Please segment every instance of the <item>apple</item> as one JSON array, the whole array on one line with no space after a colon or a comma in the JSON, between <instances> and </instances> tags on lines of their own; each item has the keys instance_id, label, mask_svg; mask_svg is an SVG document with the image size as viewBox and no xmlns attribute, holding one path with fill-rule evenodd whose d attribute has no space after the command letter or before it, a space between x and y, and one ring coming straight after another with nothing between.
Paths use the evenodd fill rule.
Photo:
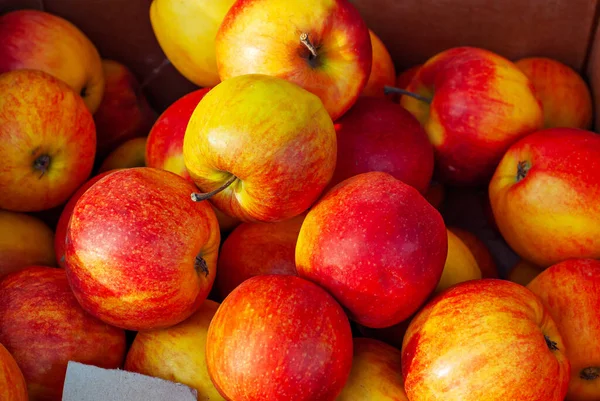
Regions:
<instances>
[{"instance_id":1,"label":"apple","mask_svg":"<svg viewBox=\"0 0 600 401\"><path fill-rule=\"evenodd\" d=\"M73 361L110 369L120 368L124 360L126 343L124 331L106 324L89 315L81 308L70 289L64 269L41 266L31 266L23 270L7 275L0 283L0 341L13 356L20 368L26 381L30 401L60 401L68 362Z\"/></svg>"},{"instance_id":2,"label":"apple","mask_svg":"<svg viewBox=\"0 0 600 401\"><path fill-rule=\"evenodd\" d=\"M204 194L193 194L194 201L209 199L215 206L226 214L245 222L275 222L289 219L306 211L318 198L332 177L336 163L337 143L334 125L318 97L296 85L283 79L266 75L251 74L232 78L222 82L208 92L195 109L187 126L184 138L183 153L186 167L194 182Z\"/></svg>"},{"instance_id":3,"label":"apple","mask_svg":"<svg viewBox=\"0 0 600 401\"><path fill-rule=\"evenodd\" d=\"M351 370L353 355L353 340L349 322L342 308L329 293L317 285L296 276L275 274L255 276L245 281L230 293L220 305L209 326L206 342L206 361L210 377L220 394L227 400L246 401L334 401L346 383Z\"/></svg>"},{"instance_id":4,"label":"apple","mask_svg":"<svg viewBox=\"0 0 600 401\"><path fill-rule=\"evenodd\" d=\"M145 158L147 137L139 137L137 138L129 139L114 150L106 157L98 169L98 173L101 173L116 169L139 167L146 167Z\"/></svg>"},{"instance_id":5,"label":"apple","mask_svg":"<svg viewBox=\"0 0 600 401\"><path fill-rule=\"evenodd\" d=\"M402 374L405 380L405 390L410 400L479 401L524 400L562 401L566 393L570 374L570 364L567 358L565 344L554 321L539 299L525 287L505 280L488 278L460 283L436 296L421 309L411 322L404 338L402 349Z\"/></svg>"},{"instance_id":6,"label":"apple","mask_svg":"<svg viewBox=\"0 0 600 401\"><path fill-rule=\"evenodd\" d=\"M29 401L27 387L24 377L17 363L5 347L0 342L0 398L4 401Z\"/></svg>"},{"instance_id":7,"label":"apple","mask_svg":"<svg viewBox=\"0 0 600 401\"><path fill-rule=\"evenodd\" d=\"M94 162L96 143L95 128L93 118L80 96L63 82L42 71L24 70L17 70L0 74L0 157L2 164L0 171L0 208L14 211L29 212L47 210L65 203L72 194L90 175Z\"/></svg>"},{"instance_id":8,"label":"apple","mask_svg":"<svg viewBox=\"0 0 600 401\"><path fill-rule=\"evenodd\" d=\"M468 248L474 257L483 278L499 278L498 269L493 257L486 244L472 232L468 230L454 226L448 229L463 242Z\"/></svg>"},{"instance_id":9,"label":"apple","mask_svg":"<svg viewBox=\"0 0 600 401\"><path fill-rule=\"evenodd\" d=\"M314 0L309 4L301 0L237 0L229 10L219 28L215 42L218 73L222 81L241 75L252 74L264 74L278 77L296 84L319 97L333 121L342 116L355 102L367 84L371 71L373 54L368 27L356 8L347 0Z\"/></svg>"},{"instance_id":10,"label":"apple","mask_svg":"<svg viewBox=\"0 0 600 401\"><path fill-rule=\"evenodd\" d=\"M404 390L401 372L401 351L387 344L377 340L366 338L355 338L353 345L353 358L351 374L345 387L336 401L353 401L358 400L381 401L409 401Z\"/></svg>"},{"instance_id":11,"label":"apple","mask_svg":"<svg viewBox=\"0 0 600 401\"><path fill-rule=\"evenodd\" d=\"M401 72L396 78L395 84L396 88L405 89L407 88L411 81L418 71L422 65L418 64L411 67ZM398 94L391 93L394 102L399 103L401 96ZM386 91L386 88L383 89Z\"/></svg>"},{"instance_id":12,"label":"apple","mask_svg":"<svg viewBox=\"0 0 600 401\"><path fill-rule=\"evenodd\" d=\"M435 150L437 171L435 175L443 184L458 186L486 184L491 177L496 166L509 146L517 140L543 126L543 115L541 105L536 97L531 83L523 72L507 59L485 49L470 47L456 47L444 51L429 59L418 71L407 88L409 92L416 94L420 99L402 95L401 104L417 118L424 127Z\"/></svg>"},{"instance_id":13,"label":"apple","mask_svg":"<svg viewBox=\"0 0 600 401\"><path fill-rule=\"evenodd\" d=\"M600 180L600 137L595 132L570 128L555 128L541 130L524 138L511 146L502 159L489 185L489 193L493 214L502 236L513 250L522 258L542 268L572 258L600 258Z\"/></svg>"},{"instance_id":14,"label":"apple","mask_svg":"<svg viewBox=\"0 0 600 401\"><path fill-rule=\"evenodd\" d=\"M39 264L51 266L56 266L56 258L53 246L54 237L54 233L47 225L37 218L24 213L0 210L0 279L6 275L24 268L30 265Z\"/></svg>"},{"instance_id":15,"label":"apple","mask_svg":"<svg viewBox=\"0 0 600 401\"><path fill-rule=\"evenodd\" d=\"M235 228L228 236L221 246L217 267L216 286L220 296L224 299L229 293L247 279L256 275L269 274L283 274L296 275L295 260L295 250L297 240L305 215L305 214L277 223L243 223Z\"/></svg>"},{"instance_id":16,"label":"apple","mask_svg":"<svg viewBox=\"0 0 600 401\"><path fill-rule=\"evenodd\" d=\"M192 1L166 0L153 0L150 5L150 20L153 31L160 46L174 67L186 78L193 83L201 87L209 87L220 83L215 53L215 39L218 29L230 7L234 4L235 0L198 0Z\"/></svg>"},{"instance_id":17,"label":"apple","mask_svg":"<svg viewBox=\"0 0 600 401\"><path fill-rule=\"evenodd\" d=\"M434 292L438 293L458 283L470 280L482 279L482 274L474 257L470 250L453 231L447 229L448 251L442 275Z\"/></svg>"},{"instance_id":18,"label":"apple","mask_svg":"<svg viewBox=\"0 0 600 401\"><path fill-rule=\"evenodd\" d=\"M446 194L446 191L443 185L433 179L429 184L429 185L424 195L427 201L439 211L443 210L442 209Z\"/></svg>"},{"instance_id":19,"label":"apple","mask_svg":"<svg viewBox=\"0 0 600 401\"><path fill-rule=\"evenodd\" d=\"M544 117L544 127L548 128L571 127L569 128L591 129L592 125L593 111L592 98L589 87L580 74L570 67L554 59L543 57L528 57L516 61L515 65L522 70L534 86L536 94L541 101Z\"/></svg>"},{"instance_id":20,"label":"apple","mask_svg":"<svg viewBox=\"0 0 600 401\"><path fill-rule=\"evenodd\" d=\"M373 31L369 29L369 33L372 47L372 65L370 74L366 85L362 91L360 96L370 96L382 98L386 98L387 96L384 91L384 86L393 86L396 81L396 76L395 67L392 58L385 45L377 35Z\"/></svg>"},{"instance_id":21,"label":"apple","mask_svg":"<svg viewBox=\"0 0 600 401\"><path fill-rule=\"evenodd\" d=\"M513 282L526 286L538 275L545 269L543 269L527 261L521 259L517 263L512 266L508 272L507 279Z\"/></svg>"},{"instance_id":22,"label":"apple","mask_svg":"<svg viewBox=\"0 0 600 401\"><path fill-rule=\"evenodd\" d=\"M371 328L361 325L357 325L357 331L362 337L374 339L385 343L399 350L401 350L403 338L410 323L412 316L395 325L382 328Z\"/></svg>"},{"instance_id":23,"label":"apple","mask_svg":"<svg viewBox=\"0 0 600 401\"><path fill-rule=\"evenodd\" d=\"M385 172L425 193L430 185L434 167L434 157L433 148L419 122L407 111L399 105L389 100L372 97L361 97L349 111L335 123L337 138L337 161L333 177L329 184L331 188L346 179L358 174L373 171Z\"/></svg>"},{"instance_id":24,"label":"apple","mask_svg":"<svg viewBox=\"0 0 600 401\"><path fill-rule=\"evenodd\" d=\"M38 10L22 9L6 13L0 17L0 73L21 69L41 70L55 77L64 82L83 98L86 106L92 114L98 109L104 93L105 83L100 56L95 46L80 29L65 19L53 14ZM42 96L39 101L48 102Z\"/></svg>"},{"instance_id":25,"label":"apple","mask_svg":"<svg viewBox=\"0 0 600 401\"><path fill-rule=\"evenodd\" d=\"M551 266L542 272L530 282L527 286L542 302L556 323L564 341L566 353L571 365L571 376L566 400L573 401L594 401L600 399L600 347L597 342L600 337L600 316L598 312L600 307L600 261L589 259L572 259Z\"/></svg>"},{"instance_id":26,"label":"apple","mask_svg":"<svg viewBox=\"0 0 600 401\"><path fill-rule=\"evenodd\" d=\"M97 154L100 159L104 159L107 155L123 143L134 138L147 136L157 116L149 104L137 79L127 66L117 61L109 59L102 59L102 66L106 84L102 101L94 116L97 133Z\"/></svg>"},{"instance_id":27,"label":"apple","mask_svg":"<svg viewBox=\"0 0 600 401\"><path fill-rule=\"evenodd\" d=\"M75 205L68 225L65 250L65 270L75 297L88 313L113 326L135 331L165 328L181 322L193 314L207 297L214 282L220 234L213 210L206 203L196 204L188 196L194 189L192 184L171 172L147 167L139 167L114 171L95 183L83 193Z\"/></svg>"},{"instance_id":28,"label":"apple","mask_svg":"<svg viewBox=\"0 0 600 401\"><path fill-rule=\"evenodd\" d=\"M208 373L205 356L206 342L209 325L219 306L215 301L205 300L201 307L191 316L184 321L174 326L160 330L144 331L137 333L127 355L124 366L125 370L184 384L198 391L198 400L224 400L214 386Z\"/></svg>"},{"instance_id":29,"label":"apple","mask_svg":"<svg viewBox=\"0 0 600 401\"><path fill-rule=\"evenodd\" d=\"M295 253L296 267L299 276L315 282L330 292L345 309L352 320L367 327L378 328L392 326L406 319L420 307L437 286L443 271L448 249L448 242L445 225L441 215L416 189L384 172L369 172L354 176L337 185L309 210L300 230Z\"/></svg>"}]
</instances>

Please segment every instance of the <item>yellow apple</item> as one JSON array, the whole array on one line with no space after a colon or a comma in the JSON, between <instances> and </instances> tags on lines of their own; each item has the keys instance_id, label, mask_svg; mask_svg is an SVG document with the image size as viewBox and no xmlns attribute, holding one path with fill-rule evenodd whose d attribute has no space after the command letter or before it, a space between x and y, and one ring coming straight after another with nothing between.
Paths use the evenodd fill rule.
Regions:
<instances>
[{"instance_id":1,"label":"yellow apple","mask_svg":"<svg viewBox=\"0 0 600 401\"><path fill-rule=\"evenodd\" d=\"M455 234L447 228L448 242L448 252L442 275L436 288L435 292L438 293L458 283L470 280L478 279L482 279L482 274L472 253L465 243Z\"/></svg>"}]
</instances>

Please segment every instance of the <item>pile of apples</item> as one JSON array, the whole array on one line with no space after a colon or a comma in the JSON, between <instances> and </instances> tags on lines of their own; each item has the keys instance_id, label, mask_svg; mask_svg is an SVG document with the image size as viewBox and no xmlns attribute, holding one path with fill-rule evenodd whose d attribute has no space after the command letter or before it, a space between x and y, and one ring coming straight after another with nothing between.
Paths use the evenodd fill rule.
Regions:
<instances>
[{"instance_id":1,"label":"pile of apples","mask_svg":"<svg viewBox=\"0 0 600 401\"><path fill-rule=\"evenodd\" d=\"M80 29L59 16L42 11L20 10L0 15L0 400L60 400L68 361L122 369L186 384L197 390L199 400L265 401L404 400L416 401L600 400L600 139L592 127L592 100L586 83L577 72L553 59L534 57L511 61L489 50L465 46L448 49L398 76L387 49L348 0L218 0L189 2L154 0L148 12L157 40L175 69L199 87L157 114L144 96L143 87L126 65L104 58ZM509 277L499 271L490 250L473 232L448 224L443 214L444 193L449 189L485 188L490 223L522 261Z\"/></svg>"}]
</instances>

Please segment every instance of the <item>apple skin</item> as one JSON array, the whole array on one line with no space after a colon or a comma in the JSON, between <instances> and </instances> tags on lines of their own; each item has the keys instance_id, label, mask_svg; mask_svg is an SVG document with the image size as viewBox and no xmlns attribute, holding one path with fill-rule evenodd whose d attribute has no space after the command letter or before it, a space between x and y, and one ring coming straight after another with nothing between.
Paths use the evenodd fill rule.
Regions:
<instances>
[{"instance_id":1,"label":"apple skin","mask_svg":"<svg viewBox=\"0 0 600 401\"><path fill-rule=\"evenodd\" d=\"M195 204L188 195L195 190L192 184L173 173L158 169L139 167L115 171L99 180L83 193L75 205L68 225L65 252L65 268L74 295L85 310L94 316L114 326L134 331L165 328L183 321L196 311L208 295L214 282L217 255L220 238L217 221L213 211L207 204Z\"/></svg>"},{"instance_id":2,"label":"apple skin","mask_svg":"<svg viewBox=\"0 0 600 401\"><path fill-rule=\"evenodd\" d=\"M39 264L50 266L56 266L56 258L53 246L54 234L50 228L38 218L23 213L0 210L0 256L0 279L7 274L20 270L30 265Z\"/></svg>"},{"instance_id":3,"label":"apple skin","mask_svg":"<svg viewBox=\"0 0 600 401\"><path fill-rule=\"evenodd\" d=\"M482 278L499 278L498 269L493 257L486 244L470 231L457 227L449 227L449 230L461 240L469 249L474 257L477 264L481 272Z\"/></svg>"},{"instance_id":4,"label":"apple skin","mask_svg":"<svg viewBox=\"0 0 600 401\"><path fill-rule=\"evenodd\" d=\"M102 101L94 116L97 133L97 158L103 159L120 145L133 138L147 136L153 124L157 117L156 112L152 109L143 93L139 83L129 68L119 62L109 59L102 59L102 66L106 84Z\"/></svg>"},{"instance_id":5,"label":"apple skin","mask_svg":"<svg viewBox=\"0 0 600 401\"><path fill-rule=\"evenodd\" d=\"M489 185L489 193L493 214L501 234L511 248L522 258L544 268L561 261L573 258L600 258L600 205L598 201L600 194L600 137L594 132L569 128L543 129L517 142L508 150L498 167Z\"/></svg>"},{"instance_id":6,"label":"apple skin","mask_svg":"<svg viewBox=\"0 0 600 401\"><path fill-rule=\"evenodd\" d=\"M373 55L369 30L358 10L347 0L314 0L308 5L303 0L238 0L227 13L218 31L215 43L218 72L222 81L236 76L248 74L264 74L286 79L320 97L333 122L342 116L355 102L367 84L371 71ZM316 58L300 40L302 34L308 34L308 40L316 49Z\"/></svg>"},{"instance_id":7,"label":"apple skin","mask_svg":"<svg viewBox=\"0 0 600 401\"><path fill-rule=\"evenodd\" d=\"M536 97L531 83L522 71L507 59L487 50L471 47L456 47L444 51L429 59L418 71L406 89L410 91L432 99L431 104L403 95L400 103L417 118L425 128L436 154L436 178L442 183L457 186L474 186L487 184L504 153L512 143L543 126L543 116L541 104Z\"/></svg>"},{"instance_id":8,"label":"apple skin","mask_svg":"<svg viewBox=\"0 0 600 401\"><path fill-rule=\"evenodd\" d=\"M29 212L40 211L53 208L66 202L71 195L90 175L94 162L96 143L95 127L92 116L86 107L81 97L64 83L42 71L24 70L17 70L0 74L0 155L3 165L0 171L0 193L8 195L0 197L0 208L14 211Z\"/></svg>"},{"instance_id":9,"label":"apple skin","mask_svg":"<svg viewBox=\"0 0 600 401\"><path fill-rule=\"evenodd\" d=\"M446 191L445 186L434 180L432 180L429 185L424 195L427 201L439 211L441 211L443 207L444 202L446 195Z\"/></svg>"},{"instance_id":10,"label":"apple skin","mask_svg":"<svg viewBox=\"0 0 600 401\"><path fill-rule=\"evenodd\" d=\"M593 113L592 97L588 86L579 73L568 66L554 59L542 57L529 57L515 61L515 65L525 73L533 84L537 97L541 100L544 117L544 128L555 128L564 127L586 129L591 129L592 125Z\"/></svg>"},{"instance_id":11,"label":"apple skin","mask_svg":"<svg viewBox=\"0 0 600 401\"><path fill-rule=\"evenodd\" d=\"M396 74L394 64L390 54L385 45L377 35L371 30L369 32L372 49L372 65L370 74L366 85L362 91L360 96L368 96L391 99L391 95L386 95L384 91L384 86L394 86L396 81Z\"/></svg>"},{"instance_id":12,"label":"apple skin","mask_svg":"<svg viewBox=\"0 0 600 401\"><path fill-rule=\"evenodd\" d=\"M220 250L217 268L216 286L220 296L223 300L229 293L247 279L256 275L269 274L283 274L296 275L295 258L295 252L297 239L306 214L303 214L278 223L243 223L235 228L228 236L223 243Z\"/></svg>"},{"instance_id":13,"label":"apple skin","mask_svg":"<svg viewBox=\"0 0 600 401\"><path fill-rule=\"evenodd\" d=\"M447 256L442 275L434 292L439 293L452 286L458 283L471 280L481 279L482 275L478 265L472 253L465 243L456 235L452 231L447 229L448 247Z\"/></svg>"},{"instance_id":14,"label":"apple skin","mask_svg":"<svg viewBox=\"0 0 600 401\"><path fill-rule=\"evenodd\" d=\"M538 275L545 269L543 269L531 263L524 260L519 260L509 271L507 277L508 280L517 283L521 285L526 286Z\"/></svg>"},{"instance_id":15,"label":"apple skin","mask_svg":"<svg viewBox=\"0 0 600 401\"><path fill-rule=\"evenodd\" d=\"M600 309L600 261L589 259L571 259L549 267L532 280L527 286L541 301L555 321L562 336L566 349L566 353L571 365L571 375L568 392L565 399L569 401L594 401L600 399L600 346L598 342L600 335L600 317L598 313Z\"/></svg>"},{"instance_id":16,"label":"apple skin","mask_svg":"<svg viewBox=\"0 0 600 401\"><path fill-rule=\"evenodd\" d=\"M219 306L217 302L205 300L201 307L191 316L182 322L167 329L138 332L128 352L124 366L125 370L163 379L185 384L198 391L198 400L224 401L213 384L208 373L205 356L207 334L210 323Z\"/></svg>"},{"instance_id":17,"label":"apple skin","mask_svg":"<svg viewBox=\"0 0 600 401\"><path fill-rule=\"evenodd\" d=\"M224 213L245 222L275 222L285 220L303 213L317 200L332 177L336 163L337 143L334 125L318 97L296 85L283 79L265 75L242 75L223 81L206 94L194 111L186 129L183 151L186 168L198 188L205 193L215 190L235 176L236 180L228 187L210 198L211 202Z\"/></svg>"},{"instance_id":18,"label":"apple skin","mask_svg":"<svg viewBox=\"0 0 600 401\"><path fill-rule=\"evenodd\" d=\"M111 170L118 169L138 167L146 167L145 158L147 137L139 137L128 140L115 149L106 157L98 169L98 173L103 173Z\"/></svg>"},{"instance_id":19,"label":"apple skin","mask_svg":"<svg viewBox=\"0 0 600 401\"><path fill-rule=\"evenodd\" d=\"M371 328L361 325L357 325L357 329L361 336L381 341L399 350L401 349L404 336L413 316L410 317L395 325L382 328Z\"/></svg>"},{"instance_id":20,"label":"apple skin","mask_svg":"<svg viewBox=\"0 0 600 401\"><path fill-rule=\"evenodd\" d=\"M372 171L379 171L388 173L407 184L412 186L422 193L426 192L432 178L434 167L434 155L433 148L419 122L407 111L399 105L389 100L372 97L361 97L345 115L335 122L338 149L336 166L333 177L328 186L330 188L355 175Z\"/></svg>"},{"instance_id":21,"label":"apple skin","mask_svg":"<svg viewBox=\"0 0 600 401\"><path fill-rule=\"evenodd\" d=\"M12 356L4 346L0 343L0 399L4 401L29 401L26 382L22 373L17 363Z\"/></svg>"},{"instance_id":22,"label":"apple skin","mask_svg":"<svg viewBox=\"0 0 600 401\"><path fill-rule=\"evenodd\" d=\"M301 228L297 242L295 258L298 275L318 284L330 292L346 310L352 320L367 327L378 328L392 326L406 319L418 309L437 286L443 271L448 249L447 233L442 216L417 190L384 172L370 172L357 175L342 182L332 189L315 205L309 210Z\"/></svg>"},{"instance_id":23,"label":"apple skin","mask_svg":"<svg viewBox=\"0 0 600 401\"><path fill-rule=\"evenodd\" d=\"M65 19L47 12L36 10L23 9L9 12L0 17L0 73L21 69L41 70L63 81L77 93L81 95L87 107L92 114L98 109L104 93L105 81L100 56L95 46L81 30Z\"/></svg>"},{"instance_id":24,"label":"apple skin","mask_svg":"<svg viewBox=\"0 0 600 401\"><path fill-rule=\"evenodd\" d=\"M409 401L404 390L401 372L401 351L383 342L367 338L354 338L353 343L353 360L351 374L342 392L336 401L353 401L358 400L381 401Z\"/></svg>"},{"instance_id":25,"label":"apple skin","mask_svg":"<svg viewBox=\"0 0 600 401\"><path fill-rule=\"evenodd\" d=\"M224 399L240 401L335 401L348 379L351 369L353 354L353 340L349 322L342 308L327 291L312 283L296 276L275 274L254 276L233 290L221 304L210 324L206 344L206 360L211 379ZM269 355L280 355L276 359Z\"/></svg>"},{"instance_id":26,"label":"apple skin","mask_svg":"<svg viewBox=\"0 0 600 401\"><path fill-rule=\"evenodd\" d=\"M31 266L23 270L6 276L0 283L0 341L14 357L22 371L27 384L30 401L60 401L68 362L73 361L97 366L108 369L121 368L125 355L126 340L124 330L110 326L91 316L82 309L73 295L69 286L64 269L41 266Z\"/></svg>"},{"instance_id":27,"label":"apple skin","mask_svg":"<svg viewBox=\"0 0 600 401\"><path fill-rule=\"evenodd\" d=\"M402 373L405 380L405 390L410 400L479 401L519 400L544 401L562 401L566 393L570 374L570 365L565 353L565 345L555 323L539 299L523 286L502 279L481 279L460 283L436 296L421 309L411 322L404 338L402 349ZM549 349L556 344L556 350Z\"/></svg>"}]
</instances>

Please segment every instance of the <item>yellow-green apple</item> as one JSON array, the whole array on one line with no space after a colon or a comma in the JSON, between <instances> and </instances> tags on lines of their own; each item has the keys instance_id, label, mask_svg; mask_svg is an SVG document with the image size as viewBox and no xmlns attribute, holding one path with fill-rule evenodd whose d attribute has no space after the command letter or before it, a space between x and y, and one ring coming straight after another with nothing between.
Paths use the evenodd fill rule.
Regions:
<instances>
[{"instance_id":1,"label":"yellow-green apple","mask_svg":"<svg viewBox=\"0 0 600 401\"><path fill-rule=\"evenodd\" d=\"M544 116L544 128L551 128L568 127L572 128L591 129L593 114L592 98L589 87L579 73L572 68L554 59L543 57L528 57L514 62L528 77L534 86L536 94L541 102Z\"/></svg>"},{"instance_id":2,"label":"yellow-green apple","mask_svg":"<svg viewBox=\"0 0 600 401\"><path fill-rule=\"evenodd\" d=\"M335 122L337 137L337 161L333 177L328 186L330 188L355 175L372 171L379 171L388 173L407 184L412 186L422 193L426 192L432 177L434 166L434 152L425 132L419 122L401 106L387 99L371 97L360 97L355 104L345 115Z\"/></svg>"},{"instance_id":3,"label":"yellow-green apple","mask_svg":"<svg viewBox=\"0 0 600 401\"><path fill-rule=\"evenodd\" d=\"M342 392L336 401L356 401L360 400L379 401L409 401L404 390L401 368L401 351L383 342L367 338L354 338L353 343L353 360L350 376Z\"/></svg>"},{"instance_id":4,"label":"yellow-green apple","mask_svg":"<svg viewBox=\"0 0 600 401\"><path fill-rule=\"evenodd\" d=\"M422 98L418 99L404 95L401 99L401 104L414 115L423 125L436 152L436 175L442 183L454 185L479 185L487 183L504 153L512 143L543 126L543 115L541 105L527 76L510 61L499 55L484 49L471 47L459 47L446 50L429 59L417 72L406 89Z\"/></svg>"},{"instance_id":5,"label":"yellow-green apple","mask_svg":"<svg viewBox=\"0 0 600 401\"><path fill-rule=\"evenodd\" d=\"M192 1L166 0L152 0L150 7L150 21L157 40L165 54L176 69L186 78L200 87L214 86L220 82L215 53L215 38L218 30L227 12L236 0L198 0Z\"/></svg>"},{"instance_id":6,"label":"yellow-green apple","mask_svg":"<svg viewBox=\"0 0 600 401\"><path fill-rule=\"evenodd\" d=\"M183 96L171 104L157 119L151 129L147 138L145 159L147 166L167 170L179 175L193 182L186 168L183 153L183 145L186 128L193 112L200 101L211 88L203 88L191 92ZM222 212L209 202L213 208L217 217L221 231L228 232L240 224L239 220Z\"/></svg>"},{"instance_id":7,"label":"yellow-green apple","mask_svg":"<svg viewBox=\"0 0 600 401\"><path fill-rule=\"evenodd\" d=\"M396 78L395 83L395 87L401 89L406 89L421 66L421 64L419 64L402 71ZM401 96L397 93L392 93L392 100L399 104ZM383 90L387 92L386 88Z\"/></svg>"},{"instance_id":8,"label":"yellow-green apple","mask_svg":"<svg viewBox=\"0 0 600 401\"><path fill-rule=\"evenodd\" d=\"M108 59L102 59L102 66L106 84L104 94L99 107L94 115L97 133L97 158L103 159L121 144L132 138L147 136L157 116L149 104L136 78L127 66L114 60Z\"/></svg>"},{"instance_id":9,"label":"yellow-green apple","mask_svg":"<svg viewBox=\"0 0 600 401\"><path fill-rule=\"evenodd\" d=\"M111 170L118 169L138 167L146 167L145 158L147 138L145 137L138 137L136 138L130 139L123 143L111 152L103 161L98 170L98 173L103 173Z\"/></svg>"},{"instance_id":10,"label":"yellow-green apple","mask_svg":"<svg viewBox=\"0 0 600 401\"><path fill-rule=\"evenodd\" d=\"M300 229L305 217L305 213L287 220L275 223L243 223L235 228L227 237L221 247L217 267L216 286L220 296L224 299L230 292L247 279L256 275L269 274L285 274L296 275L295 260L295 248Z\"/></svg>"},{"instance_id":11,"label":"yellow-green apple","mask_svg":"<svg viewBox=\"0 0 600 401\"><path fill-rule=\"evenodd\" d=\"M0 74L0 158L2 165L0 171L0 208L26 212L46 210L63 204L91 173L94 161L96 144L95 128L92 116L80 96L63 82L42 71L24 70L17 70Z\"/></svg>"},{"instance_id":12,"label":"yellow-green apple","mask_svg":"<svg viewBox=\"0 0 600 401\"><path fill-rule=\"evenodd\" d=\"M369 172L359 174L344 181L332 189L309 210L300 230L295 253L296 267L299 276L315 282L330 292L345 309L352 320L367 327L376 328L391 326L405 320L420 307L437 286L443 271L448 249L448 242L445 225L441 215L416 189L384 172Z\"/></svg>"},{"instance_id":13,"label":"yellow-green apple","mask_svg":"<svg viewBox=\"0 0 600 401\"><path fill-rule=\"evenodd\" d=\"M137 167L114 171L98 181L85 191L76 203L68 225L65 250L65 268L73 293L84 309L94 316L114 326L134 331L162 328L174 325L191 316L208 296L214 281L220 234L213 210L205 203L195 204L188 195L195 189L190 182L170 172L153 168Z\"/></svg>"},{"instance_id":14,"label":"yellow-green apple","mask_svg":"<svg viewBox=\"0 0 600 401\"><path fill-rule=\"evenodd\" d=\"M562 401L566 393L570 374L570 364L567 358L565 344L554 321L539 299L525 287L505 280L488 278L460 283L436 296L424 306L411 321L403 341L402 352L402 373L405 380L405 390L410 400L478 401L524 400Z\"/></svg>"},{"instance_id":15,"label":"yellow-green apple","mask_svg":"<svg viewBox=\"0 0 600 401\"><path fill-rule=\"evenodd\" d=\"M543 268L570 258L600 258L600 159L600 136L594 132L570 128L555 128L541 130L524 138L516 143L506 152L489 185L489 196L495 220L503 237L511 248L523 259Z\"/></svg>"},{"instance_id":16,"label":"yellow-green apple","mask_svg":"<svg viewBox=\"0 0 600 401\"><path fill-rule=\"evenodd\" d=\"M39 219L33 216L23 213L0 210L0 280L3 276L26 267L30 265L39 264L50 266L56 266L56 261L55 251L53 247L54 235L53 231L44 223Z\"/></svg>"},{"instance_id":17,"label":"yellow-green apple","mask_svg":"<svg viewBox=\"0 0 600 401\"><path fill-rule=\"evenodd\" d=\"M236 76L250 74L266 74L289 80L319 97L333 120L337 120L352 106L367 84L372 64L372 48L368 27L356 8L347 0L315 0L308 4L301 0L238 0L229 10L219 28L215 43L218 72L222 81Z\"/></svg>"},{"instance_id":18,"label":"yellow-green apple","mask_svg":"<svg viewBox=\"0 0 600 401\"><path fill-rule=\"evenodd\" d=\"M442 275L437 285L435 292L438 293L458 283L471 280L481 279L482 274L473 255L469 249L458 236L448 229L447 234L448 245L447 256Z\"/></svg>"},{"instance_id":19,"label":"yellow-green apple","mask_svg":"<svg viewBox=\"0 0 600 401\"><path fill-rule=\"evenodd\" d=\"M0 341L15 358L26 380L30 401L60 401L68 362L73 361L112 369L121 367L125 356L126 339L124 330L107 325L85 312L74 297L67 280L65 270L43 266L31 266L23 270L7 275L0 283Z\"/></svg>"},{"instance_id":20,"label":"yellow-green apple","mask_svg":"<svg viewBox=\"0 0 600 401\"><path fill-rule=\"evenodd\" d=\"M183 322L165 329L138 332L128 352L124 366L125 370L163 379L185 384L198 391L198 400L224 401L213 384L208 373L205 355L207 334L210 323L220 304L210 300L205 300L201 307L191 316Z\"/></svg>"},{"instance_id":21,"label":"yellow-green apple","mask_svg":"<svg viewBox=\"0 0 600 401\"><path fill-rule=\"evenodd\" d=\"M206 358L209 374L218 391L226 400L247 401L335 401L348 379L352 365L353 347L352 334L349 322L342 308L329 293L317 285L296 276L275 274L255 276L245 281L225 298L210 323L206 343Z\"/></svg>"},{"instance_id":22,"label":"yellow-green apple","mask_svg":"<svg viewBox=\"0 0 600 401\"><path fill-rule=\"evenodd\" d=\"M525 260L521 259L510 268L507 275L507 279L513 282L526 286L538 275L545 269L543 269Z\"/></svg>"},{"instance_id":23,"label":"yellow-green apple","mask_svg":"<svg viewBox=\"0 0 600 401\"><path fill-rule=\"evenodd\" d=\"M20 69L41 70L63 81L82 97L92 115L99 106L104 93L105 83L100 56L95 46L80 29L65 19L53 14L38 10L22 9L9 12L0 17L0 73Z\"/></svg>"},{"instance_id":24,"label":"yellow-green apple","mask_svg":"<svg viewBox=\"0 0 600 401\"><path fill-rule=\"evenodd\" d=\"M427 201L431 204L437 209L440 210L442 209L446 193L445 187L440 183L434 180L432 180L429 185L424 195Z\"/></svg>"},{"instance_id":25,"label":"yellow-green apple","mask_svg":"<svg viewBox=\"0 0 600 401\"><path fill-rule=\"evenodd\" d=\"M566 401L595 401L600 399L600 346L598 342L600 335L600 261L591 259L572 259L554 265L543 271L528 284L527 288L537 295L555 321L564 341L567 356L571 365L571 376Z\"/></svg>"},{"instance_id":26,"label":"yellow-green apple","mask_svg":"<svg viewBox=\"0 0 600 401\"><path fill-rule=\"evenodd\" d=\"M448 229L461 240L468 248L472 254L481 272L481 278L499 278L498 269L493 257L486 244L472 232L468 230L454 226Z\"/></svg>"},{"instance_id":27,"label":"yellow-green apple","mask_svg":"<svg viewBox=\"0 0 600 401\"><path fill-rule=\"evenodd\" d=\"M187 126L184 138L183 153L186 167L194 182L203 193L191 195L196 202L208 198L219 210L244 222L274 222L288 219L304 212L317 200L332 177L336 162L337 148L336 132L331 119L317 96L286 80L266 75L250 74L235 77L222 82L209 91L196 107Z\"/></svg>"},{"instance_id":28,"label":"yellow-green apple","mask_svg":"<svg viewBox=\"0 0 600 401\"><path fill-rule=\"evenodd\" d=\"M385 94L384 89L385 86L393 86L396 82L396 75L394 63L385 45L377 35L373 31L369 29L369 33L372 47L372 65L370 74L366 85L362 91L360 96L370 96L383 98L390 97L391 101L391 96Z\"/></svg>"},{"instance_id":29,"label":"yellow-green apple","mask_svg":"<svg viewBox=\"0 0 600 401\"><path fill-rule=\"evenodd\" d=\"M26 383L23 375L17 363L5 347L0 342L0 399L4 401L29 401Z\"/></svg>"}]
</instances>

